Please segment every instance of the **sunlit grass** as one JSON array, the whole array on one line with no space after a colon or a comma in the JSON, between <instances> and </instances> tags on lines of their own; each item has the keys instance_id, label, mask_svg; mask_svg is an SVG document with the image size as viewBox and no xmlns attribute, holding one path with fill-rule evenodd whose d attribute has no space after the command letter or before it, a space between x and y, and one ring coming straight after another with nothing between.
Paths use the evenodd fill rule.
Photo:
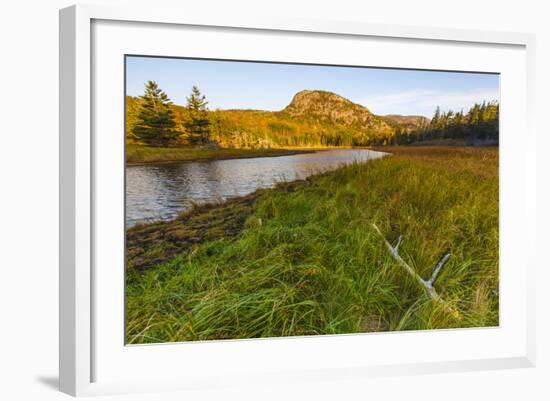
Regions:
<instances>
[{"instance_id":1,"label":"sunlit grass","mask_svg":"<svg viewBox=\"0 0 550 401\"><path fill-rule=\"evenodd\" d=\"M226 239L222 232L146 269L133 269L131 259L127 271L127 342L135 343L347 333L378 331L498 326L498 150L465 148L402 148L391 149L393 156L340 168L285 189L263 190L256 198L240 234ZM452 256L435 283L436 289L449 305L461 312L458 318L430 299L419 285L392 259L379 236L371 227L375 222L390 242L403 235L400 255L426 279L443 253L450 252Z\"/></svg>"}]
</instances>

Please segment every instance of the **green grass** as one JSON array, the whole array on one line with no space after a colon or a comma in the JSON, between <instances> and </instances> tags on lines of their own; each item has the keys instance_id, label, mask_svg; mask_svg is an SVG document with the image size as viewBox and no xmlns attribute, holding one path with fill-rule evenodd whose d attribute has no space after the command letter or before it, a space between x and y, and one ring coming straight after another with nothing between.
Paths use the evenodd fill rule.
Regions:
<instances>
[{"instance_id":1,"label":"green grass","mask_svg":"<svg viewBox=\"0 0 550 401\"><path fill-rule=\"evenodd\" d=\"M299 182L257 192L246 202L201 207L176 221L139 227L128 233L134 247L127 261L127 343L137 343L224 339L490 326L498 326L498 151L494 149L397 147L390 150L394 156L349 166ZM452 256L434 285L447 304L433 302L418 284L392 259L379 235L371 227L375 222L390 242L403 235L400 255L426 279L443 253L449 252ZM168 233L179 228L184 238L196 238L192 244ZM459 311L458 317L448 312L448 307Z\"/></svg>"},{"instance_id":2,"label":"green grass","mask_svg":"<svg viewBox=\"0 0 550 401\"><path fill-rule=\"evenodd\" d=\"M204 160L244 158L283 156L310 152L309 150L289 149L274 149L270 148L262 149L243 149L204 147L154 147L131 144L126 144L126 162L129 164L138 164L155 163Z\"/></svg>"}]
</instances>

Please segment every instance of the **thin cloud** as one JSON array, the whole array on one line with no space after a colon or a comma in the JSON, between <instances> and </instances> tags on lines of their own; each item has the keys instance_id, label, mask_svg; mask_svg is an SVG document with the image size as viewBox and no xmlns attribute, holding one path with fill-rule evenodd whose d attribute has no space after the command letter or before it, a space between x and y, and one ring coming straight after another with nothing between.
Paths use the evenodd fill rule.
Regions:
<instances>
[{"instance_id":1,"label":"thin cloud","mask_svg":"<svg viewBox=\"0 0 550 401\"><path fill-rule=\"evenodd\" d=\"M356 101L367 107L373 112L377 114L419 114L431 117L437 106L444 110L460 111L462 109L466 110L477 102L499 100L499 95L498 90L492 89L477 89L477 90L454 92L447 92L432 90L415 90L392 93L381 95L368 96Z\"/></svg>"}]
</instances>

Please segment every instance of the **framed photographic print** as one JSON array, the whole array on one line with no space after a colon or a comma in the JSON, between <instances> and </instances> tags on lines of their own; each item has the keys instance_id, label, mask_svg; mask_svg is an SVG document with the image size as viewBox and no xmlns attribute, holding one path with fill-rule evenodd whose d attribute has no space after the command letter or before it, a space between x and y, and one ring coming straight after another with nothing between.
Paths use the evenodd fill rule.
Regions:
<instances>
[{"instance_id":1,"label":"framed photographic print","mask_svg":"<svg viewBox=\"0 0 550 401\"><path fill-rule=\"evenodd\" d=\"M60 388L73 395L200 388L256 382L282 383L294 380L314 380L533 366L534 359L533 255L529 233L534 232L534 135L532 131L534 38L530 35L337 22L270 19L230 21L149 10L74 5L60 13L60 145L61 218L60 305Z\"/></svg>"}]
</instances>

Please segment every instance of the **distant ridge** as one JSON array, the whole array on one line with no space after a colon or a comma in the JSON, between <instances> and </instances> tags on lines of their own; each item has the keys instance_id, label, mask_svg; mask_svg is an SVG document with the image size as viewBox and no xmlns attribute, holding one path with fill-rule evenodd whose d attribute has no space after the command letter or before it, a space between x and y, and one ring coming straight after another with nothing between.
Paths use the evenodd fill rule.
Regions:
<instances>
[{"instance_id":1,"label":"distant ridge","mask_svg":"<svg viewBox=\"0 0 550 401\"><path fill-rule=\"evenodd\" d=\"M424 116L412 115L404 115L391 114L387 115L381 116L387 123L396 128L400 128L408 130L413 130L420 127L424 126L430 122L430 119Z\"/></svg>"}]
</instances>

